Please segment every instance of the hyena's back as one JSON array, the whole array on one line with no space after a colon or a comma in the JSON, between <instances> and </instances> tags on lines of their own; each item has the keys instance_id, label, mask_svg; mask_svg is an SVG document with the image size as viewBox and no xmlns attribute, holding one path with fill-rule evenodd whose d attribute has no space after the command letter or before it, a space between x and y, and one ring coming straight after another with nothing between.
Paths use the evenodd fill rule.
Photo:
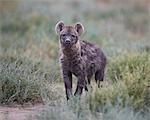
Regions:
<instances>
[{"instance_id":1,"label":"hyena's back","mask_svg":"<svg viewBox=\"0 0 150 120\"><path fill-rule=\"evenodd\" d=\"M106 64L106 60L107 61L105 56L101 49L97 46L94 44L90 43L86 41L81 41L81 52L82 58L85 62L86 66L87 76L88 81L90 84L90 80L93 74L95 74L95 79L97 83L97 79L99 81L103 81L105 68Z\"/></svg>"}]
</instances>

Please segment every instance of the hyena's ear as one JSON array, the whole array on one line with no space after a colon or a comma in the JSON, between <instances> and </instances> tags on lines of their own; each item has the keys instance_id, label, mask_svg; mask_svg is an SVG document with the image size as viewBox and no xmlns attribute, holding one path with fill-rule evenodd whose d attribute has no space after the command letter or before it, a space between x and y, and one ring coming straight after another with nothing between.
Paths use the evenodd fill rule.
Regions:
<instances>
[{"instance_id":1,"label":"hyena's ear","mask_svg":"<svg viewBox=\"0 0 150 120\"><path fill-rule=\"evenodd\" d=\"M82 24L78 22L78 23L75 24L75 28L78 33L79 37L84 31L84 28Z\"/></svg>"},{"instance_id":2,"label":"hyena's ear","mask_svg":"<svg viewBox=\"0 0 150 120\"><path fill-rule=\"evenodd\" d=\"M55 29L56 34L58 34L63 30L64 26L64 22L62 21L60 21L56 24Z\"/></svg>"}]
</instances>

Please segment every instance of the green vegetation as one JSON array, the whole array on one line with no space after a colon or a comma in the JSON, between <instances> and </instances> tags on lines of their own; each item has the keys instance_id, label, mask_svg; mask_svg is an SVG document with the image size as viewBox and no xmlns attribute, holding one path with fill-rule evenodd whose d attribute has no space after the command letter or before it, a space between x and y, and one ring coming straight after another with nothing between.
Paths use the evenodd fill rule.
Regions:
<instances>
[{"instance_id":1,"label":"green vegetation","mask_svg":"<svg viewBox=\"0 0 150 120\"><path fill-rule=\"evenodd\" d=\"M0 86L1 84L0 93L0 103L3 104L10 104L10 105L14 103L19 104L23 104L27 102L30 102L34 104L41 102L42 102L42 93L46 91L48 91L45 84L50 84L54 81L52 79L58 80L57 79L56 74L54 71L50 71L51 66L44 66L41 61L37 61L27 60L29 59L14 56L2 55L4 56L0 56L1 61L0 62L0 68L1 66L0 73ZM47 92L48 96L50 94L50 92ZM45 88L41 89L43 88L40 89L40 87L45 87ZM53 97L51 96L49 96L49 97Z\"/></svg>"},{"instance_id":2,"label":"green vegetation","mask_svg":"<svg viewBox=\"0 0 150 120\"><path fill-rule=\"evenodd\" d=\"M53 107L46 105L45 109L37 115L37 119L40 120L47 120L51 119L56 120L62 119L67 120L85 120L89 119L100 120L134 120L132 119L139 120L147 120L150 118L149 114L150 110L150 96L149 92L150 90L148 84L149 86L150 75L148 74L150 71L149 66L150 68L150 56L149 54L144 52L145 53L135 53L125 54L111 60L108 66L109 66L107 72L107 85L105 85L101 88L97 88L95 85L92 86L96 88L90 89L89 93L85 96L81 98L81 102L78 98L73 98L69 101L67 105L66 104L60 105Z\"/></svg>"},{"instance_id":3,"label":"green vegetation","mask_svg":"<svg viewBox=\"0 0 150 120\"><path fill-rule=\"evenodd\" d=\"M93 104L95 104L95 106L104 106L107 101L114 105L117 104L119 98L123 102L121 103L123 108L125 106L127 105L134 108L136 110L149 110L150 106L150 97L149 90L150 78L150 74L148 74L150 71L150 55L147 53L131 53L126 55L122 55L116 58L112 59L112 62L111 60L108 67L107 78L109 82L110 80L110 85L108 84L107 86L95 91L92 97Z\"/></svg>"},{"instance_id":4,"label":"green vegetation","mask_svg":"<svg viewBox=\"0 0 150 120\"><path fill-rule=\"evenodd\" d=\"M150 30L149 5L146 0L141 1L130 2L130 0L107 0L105 1L101 0L85 1L87 0L76 1L64 0L50 1L18 0L13 1L0 1L0 105L14 105L19 104L23 105L28 103L33 104L41 103L45 104L45 109L36 115L38 120L47 120L51 119L58 120L62 119L67 120L125 120L149 120L150 104L150 47L149 34ZM55 25L59 20L63 20L67 24L74 23L80 21L85 26L85 32L82 38L99 45L104 51L108 58L108 62L105 80L101 88L98 89L94 84L94 79L89 93L84 93L80 101L76 98L74 98L66 104L64 86L60 74L58 56L59 58L59 50L58 39L54 31Z\"/></svg>"}]
</instances>

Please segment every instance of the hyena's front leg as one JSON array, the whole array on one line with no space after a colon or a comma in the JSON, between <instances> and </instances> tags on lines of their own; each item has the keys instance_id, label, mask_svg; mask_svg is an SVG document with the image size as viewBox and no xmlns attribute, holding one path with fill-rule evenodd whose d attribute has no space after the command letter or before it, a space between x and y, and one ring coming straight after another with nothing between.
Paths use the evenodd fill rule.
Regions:
<instances>
[{"instance_id":1,"label":"hyena's front leg","mask_svg":"<svg viewBox=\"0 0 150 120\"><path fill-rule=\"evenodd\" d=\"M72 73L70 71L64 70L63 71L63 77L65 86L66 96L66 97L68 101L71 95L72 97Z\"/></svg>"},{"instance_id":2,"label":"hyena's front leg","mask_svg":"<svg viewBox=\"0 0 150 120\"><path fill-rule=\"evenodd\" d=\"M74 94L75 96L78 95L80 96L82 93L84 87L85 89L85 81L86 83L85 79L85 75L86 74L82 73L82 70L81 72L77 77L78 79L77 86L76 90Z\"/></svg>"}]
</instances>

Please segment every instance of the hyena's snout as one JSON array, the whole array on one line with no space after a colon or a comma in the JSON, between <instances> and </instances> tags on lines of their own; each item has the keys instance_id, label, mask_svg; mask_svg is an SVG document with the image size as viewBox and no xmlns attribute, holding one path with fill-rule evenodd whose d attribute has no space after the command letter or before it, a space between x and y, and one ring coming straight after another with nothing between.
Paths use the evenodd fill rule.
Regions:
<instances>
[{"instance_id":1,"label":"hyena's snout","mask_svg":"<svg viewBox=\"0 0 150 120\"><path fill-rule=\"evenodd\" d=\"M71 44L71 38L70 37L66 37L65 42L64 40L65 44Z\"/></svg>"}]
</instances>

